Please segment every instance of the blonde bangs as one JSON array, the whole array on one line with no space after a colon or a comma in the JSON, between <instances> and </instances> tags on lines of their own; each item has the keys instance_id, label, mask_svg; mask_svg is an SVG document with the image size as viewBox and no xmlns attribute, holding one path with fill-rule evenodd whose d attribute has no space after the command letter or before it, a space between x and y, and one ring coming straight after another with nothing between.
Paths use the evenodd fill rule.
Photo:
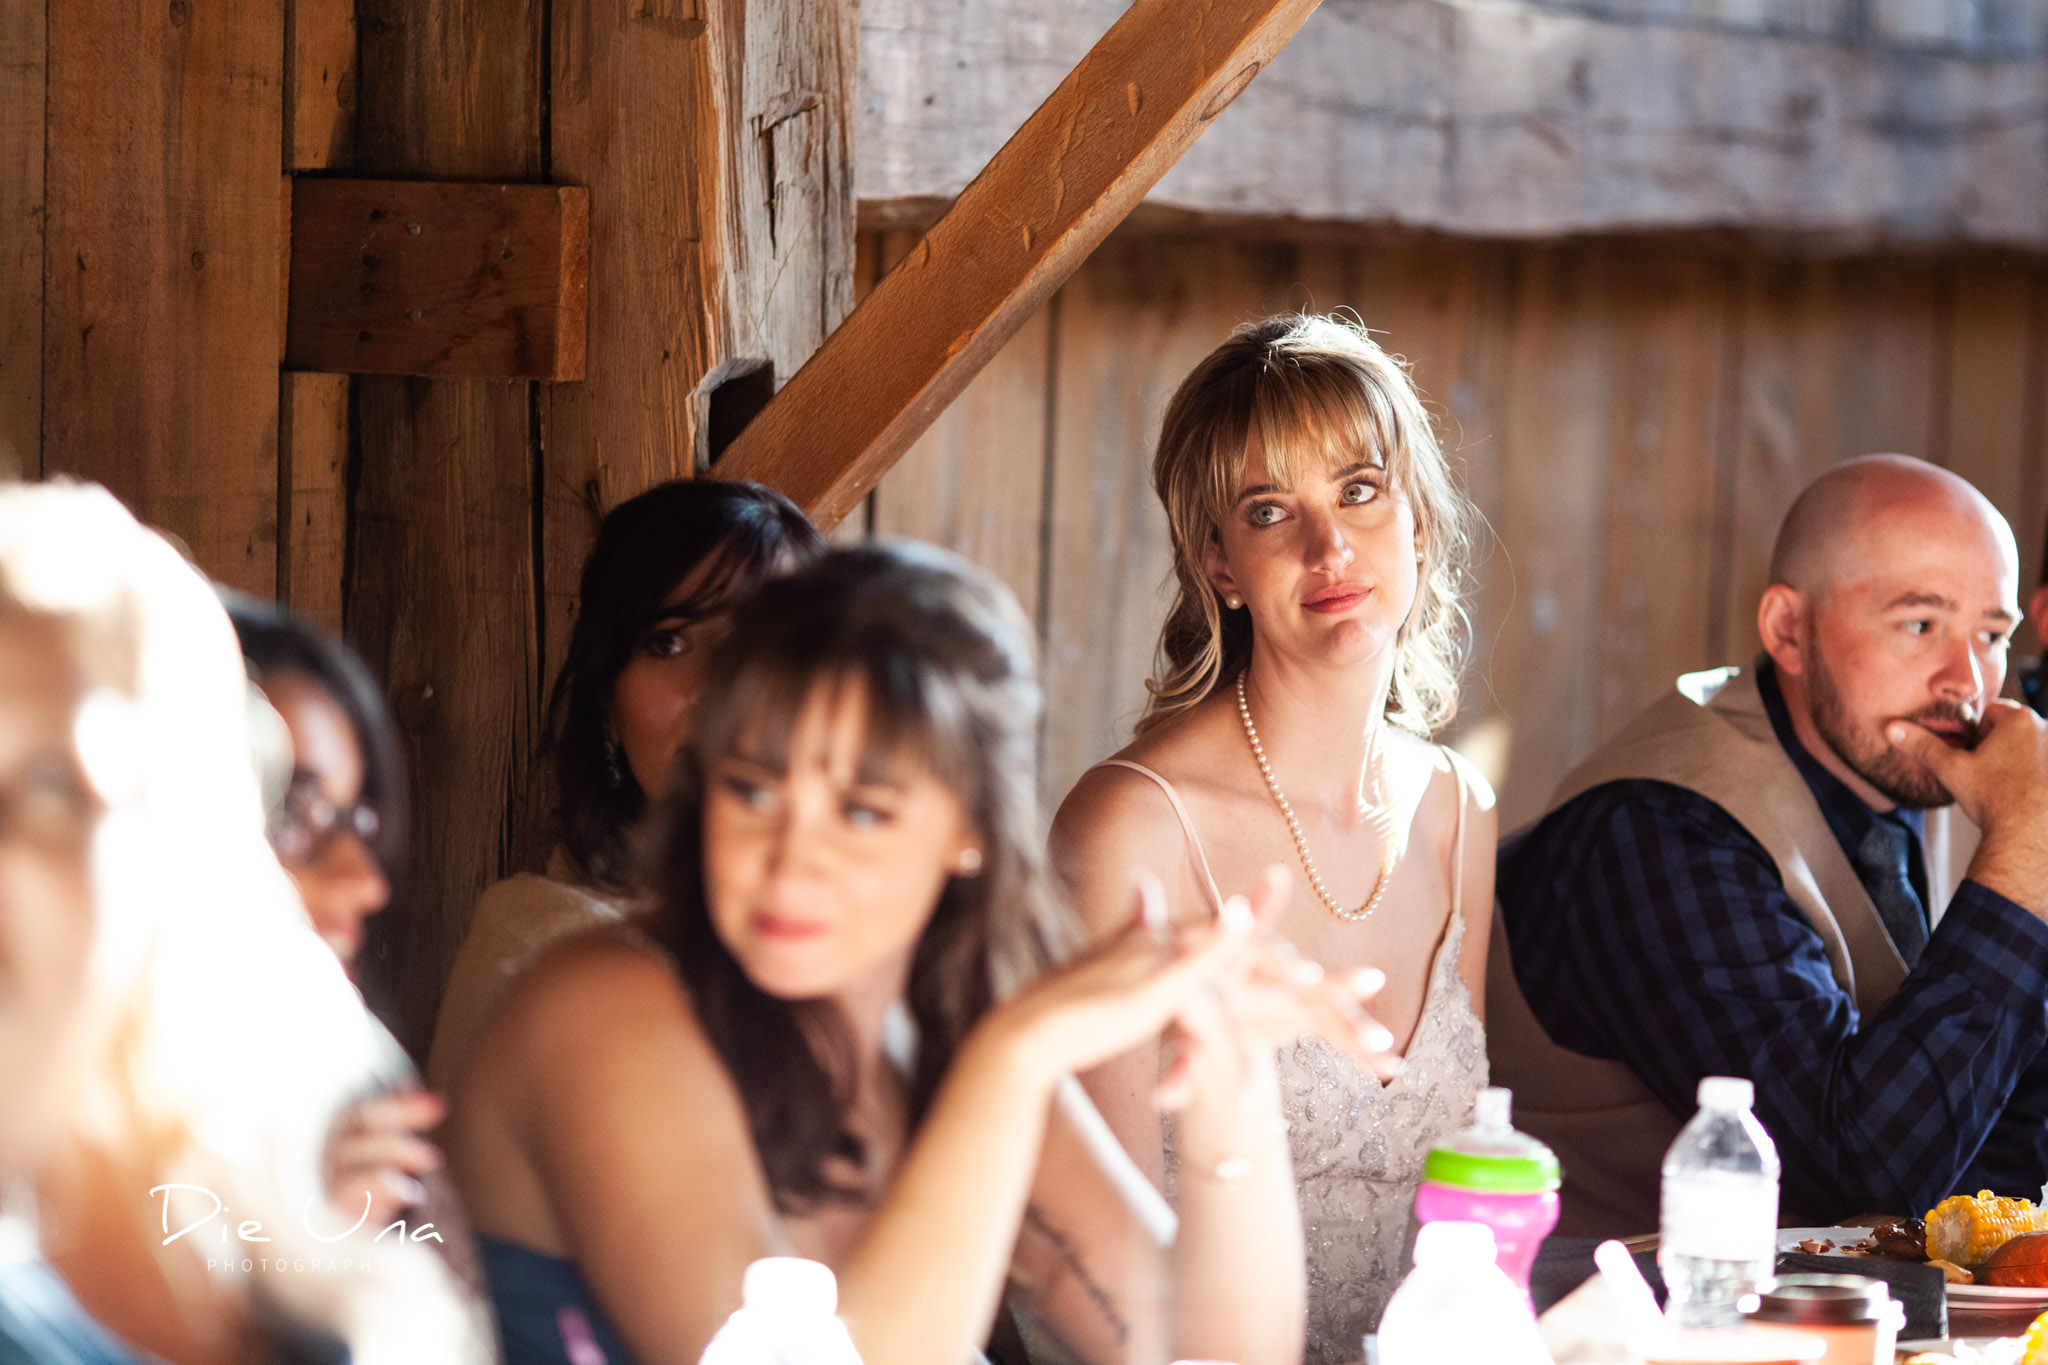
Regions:
<instances>
[{"instance_id":1,"label":"blonde bangs","mask_svg":"<svg viewBox=\"0 0 2048 1365\"><path fill-rule=\"evenodd\" d=\"M1461 605L1471 511L1453 479L1432 422L1403 362L1382 349L1356 320L1288 315L1242 328L1191 372L1169 403L1154 464L1154 485L1167 513L1175 549L1176 602L1162 631L1152 702L1137 728L1141 731L1196 703L1243 666L1251 648L1248 623L1225 614L1205 574L1206 553L1239 499L1251 435L1257 433L1271 483L1284 491L1311 474L1328 475L1362 464L1379 467L1413 509L1424 559L1415 607L1404 627L1388 718L1426 735L1455 714L1464 617Z\"/></svg>"}]
</instances>

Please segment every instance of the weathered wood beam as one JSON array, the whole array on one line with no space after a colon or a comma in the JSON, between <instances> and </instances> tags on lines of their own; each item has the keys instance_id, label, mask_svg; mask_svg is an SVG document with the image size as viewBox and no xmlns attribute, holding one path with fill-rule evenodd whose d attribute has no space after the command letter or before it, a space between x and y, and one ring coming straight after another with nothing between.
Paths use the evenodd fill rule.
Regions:
<instances>
[{"instance_id":1,"label":"weathered wood beam","mask_svg":"<svg viewBox=\"0 0 2048 1365\"><path fill-rule=\"evenodd\" d=\"M287 170L321 170L351 165L354 155L357 32L354 0L286 0L285 163Z\"/></svg>"},{"instance_id":2,"label":"weathered wood beam","mask_svg":"<svg viewBox=\"0 0 2048 1365\"><path fill-rule=\"evenodd\" d=\"M282 111L278 90L284 35L281 7L263 0L138 5L129 0L66 0L47 6L48 69L44 277L42 470L103 482L144 520L182 537L205 572L238 589L269 596L276 579L277 467Z\"/></svg>"},{"instance_id":3,"label":"weathered wood beam","mask_svg":"<svg viewBox=\"0 0 2048 1365\"><path fill-rule=\"evenodd\" d=\"M887 276L741 435L715 467L721 477L758 479L784 490L827 528L846 514L1052 291L1056 289L1298 29L1319 0L1137 0L966 189L907 259Z\"/></svg>"},{"instance_id":4,"label":"weathered wood beam","mask_svg":"<svg viewBox=\"0 0 2048 1365\"><path fill-rule=\"evenodd\" d=\"M579 574L603 512L663 479L689 476L704 464L735 395L721 384L740 373L773 383L795 373L851 308L855 229L852 190L853 93L857 83L854 0L763 5L757 0L716 0L695 6L696 19L661 19L643 7L600 0L552 0L551 168L555 178L589 186L592 254L588 361L583 383L548 390L541 528L549 674L559 663L574 623Z\"/></svg>"},{"instance_id":5,"label":"weathered wood beam","mask_svg":"<svg viewBox=\"0 0 2048 1365\"><path fill-rule=\"evenodd\" d=\"M387 685L414 782L413 828L421 832L404 910L373 919L367 949L395 974L401 1039L423 1058L445 976L478 893L492 880L537 861L526 813L545 803L529 801L541 710L540 646L533 556L536 389L530 381L363 376L355 380L360 459L355 473L345 610L348 637ZM356 169L360 174L531 182L543 179L544 5L540 0L360 0Z\"/></svg>"},{"instance_id":6,"label":"weathered wood beam","mask_svg":"<svg viewBox=\"0 0 2048 1365\"><path fill-rule=\"evenodd\" d=\"M589 193L583 187L302 178L294 180L286 363L293 368L335 372L574 380L583 378L589 261Z\"/></svg>"},{"instance_id":7,"label":"weathered wood beam","mask_svg":"<svg viewBox=\"0 0 2048 1365\"><path fill-rule=\"evenodd\" d=\"M2041 110L2048 107L2048 11L2036 0L1821 0L1734 4L1724 0L1363 0L1326 9L1233 110L1149 195L1146 207L1197 231L1208 218L1395 224L1465 236L1527 238L1716 227L1799 235L1802 249L1861 250L1875 241L1972 242L2048 248L2048 167ZM867 0L862 4L859 195L864 226L923 227L967 184L1047 87L1124 10L1126 0Z\"/></svg>"},{"instance_id":8,"label":"weathered wood beam","mask_svg":"<svg viewBox=\"0 0 2048 1365\"><path fill-rule=\"evenodd\" d=\"M37 474L41 459L44 224L46 6L33 4L0 5L0 479Z\"/></svg>"}]
</instances>

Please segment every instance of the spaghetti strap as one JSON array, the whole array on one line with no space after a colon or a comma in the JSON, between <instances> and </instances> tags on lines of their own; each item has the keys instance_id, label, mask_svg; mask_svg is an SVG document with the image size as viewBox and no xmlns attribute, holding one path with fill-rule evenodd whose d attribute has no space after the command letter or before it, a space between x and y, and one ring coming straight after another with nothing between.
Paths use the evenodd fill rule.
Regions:
<instances>
[{"instance_id":1,"label":"spaghetti strap","mask_svg":"<svg viewBox=\"0 0 2048 1365\"><path fill-rule=\"evenodd\" d=\"M1462 756L1447 746L1439 746L1446 757L1456 781L1458 807L1454 825L1453 858L1450 881L1451 891L1450 915L1454 919L1460 914L1462 907L1463 852L1465 836L1466 808L1469 803L1469 786Z\"/></svg>"},{"instance_id":2,"label":"spaghetti strap","mask_svg":"<svg viewBox=\"0 0 2048 1365\"><path fill-rule=\"evenodd\" d=\"M1119 767L1131 770L1151 780L1165 794L1181 824L1193 862L1210 897L1213 909L1220 913L1223 899L1212 874L1198 834L1190 816L1173 785L1156 771L1134 761L1118 758L1108 758L1093 767Z\"/></svg>"}]
</instances>

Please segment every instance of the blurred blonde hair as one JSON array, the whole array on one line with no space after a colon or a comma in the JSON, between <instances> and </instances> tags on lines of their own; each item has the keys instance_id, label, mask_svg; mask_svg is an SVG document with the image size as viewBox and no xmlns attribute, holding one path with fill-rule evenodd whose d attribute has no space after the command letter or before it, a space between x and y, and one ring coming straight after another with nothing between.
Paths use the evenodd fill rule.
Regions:
<instances>
[{"instance_id":1,"label":"blurred blonde hair","mask_svg":"<svg viewBox=\"0 0 2048 1365\"><path fill-rule=\"evenodd\" d=\"M160 537L144 529L102 488L60 484L0 484L0 615L23 614L55 624L84 684L72 736L80 763L104 805L88 855L96 921L88 971L91 1058L63 1172L72 1180L114 1180L116 1197L137 1209L134 1233L187 1306L218 1296L343 1336L357 1362L476 1359L474 1325L432 1247L375 1240L376 1227L336 1237L351 1220L328 1209L321 1168L329 1131L350 1101L395 1079L394 1051L311 924L267 843L248 731L247 682L230 624L209 585ZM212 1191L229 1212L165 1248L161 1185L194 1185ZM221 1240L217 1226L259 1220L268 1245ZM243 1258L290 1264L291 1268L241 1270ZM168 1215L175 1229L205 1205Z\"/></svg>"},{"instance_id":2,"label":"blurred blonde hair","mask_svg":"<svg viewBox=\"0 0 2048 1365\"><path fill-rule=\"evenodd\" d=\"M1290 487L1311 469L1340 470L1362 461L1379 463L1413 507L1422 555L1415 603L1400 630L1386 718L1425 737L1454 718L1466 622L1460 599L1469 555L1471 508L1455 484L1434 427L1403 363L1383 350L1359 323L1332 316L1282 315L1242 327L1191 371L1168 404L1154 464L1154 486L1166 512L1172 536L1176 596L1161 633L1150 701L1136 728L1141 733L1188 709L1231 680L1249 663L1253 633L1248 613L1226 611L1206 572L1206 558L1237 498L1250 436L1256 431L1275 481Z\"/></svg>"}]
</instances>

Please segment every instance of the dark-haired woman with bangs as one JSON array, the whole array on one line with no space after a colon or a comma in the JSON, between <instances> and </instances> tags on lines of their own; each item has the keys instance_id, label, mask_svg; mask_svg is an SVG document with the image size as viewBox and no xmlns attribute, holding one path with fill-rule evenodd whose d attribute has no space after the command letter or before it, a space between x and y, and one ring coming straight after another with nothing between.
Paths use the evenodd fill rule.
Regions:
<instances>
[{"instance_id":1,"label":"dark-haired woman with bangs","mask_svg":"<svg viewBox=\"0 0 2048 1365\"><path fill-rule=\"evenodd\" d=\"M545 875L518 874L489 888L480 899L444 994L428 1065L429 1082L445 1092L457 1079L475 1038L514 977L545 945L570 932L618 918L639 903L634 839L648 808L664 794L678 752L688 740L706 652L728 628L730 607L768 576L808 563L825 542L787 497L757 484L683 479L663 483L621 504L605 517L581 575L578 616L550 699L547 754L555 785L557 846Z\"/></svg>"},{"instance_id":2,"label":"dark-haired woman with bangs","mask_svg":"<svg viewBox=\"0 0 2048 1365\"><path fill-rule=\"evenodd\" d=\"M992 577L929 547L845 549L759 591L707 665L705 689L667 808L657 908L637 925L593 932L555 946L525 975L474 1050L446 1134L451 1165L479 1233L509 1365L595 1360L691 1365L740 1299L742 1271L760 1256L802 1254L836 1270L841 1315L871 1365L966 1365L1005 1303L1046 1358L1119 1363L1204 1355L1254 1365L1293 1365L1301 1350L1303 1256L1276 1084L1257 1056L1312 1028L1376 1065L1356 988L1323 979L1259 924L1281 895L1272 879L1204 924L1170 927L1156 891L1131 893L1125 928L1082 956L1067 957L1075 929L1045 877L1032 762L1040 703L1023 613ZM1177 1223L1120 1152L1071 1075L1172 1028L1180 1044L1155 1098L1178 1111L1187 1157Z\"/></svg>"}]
</instances>

